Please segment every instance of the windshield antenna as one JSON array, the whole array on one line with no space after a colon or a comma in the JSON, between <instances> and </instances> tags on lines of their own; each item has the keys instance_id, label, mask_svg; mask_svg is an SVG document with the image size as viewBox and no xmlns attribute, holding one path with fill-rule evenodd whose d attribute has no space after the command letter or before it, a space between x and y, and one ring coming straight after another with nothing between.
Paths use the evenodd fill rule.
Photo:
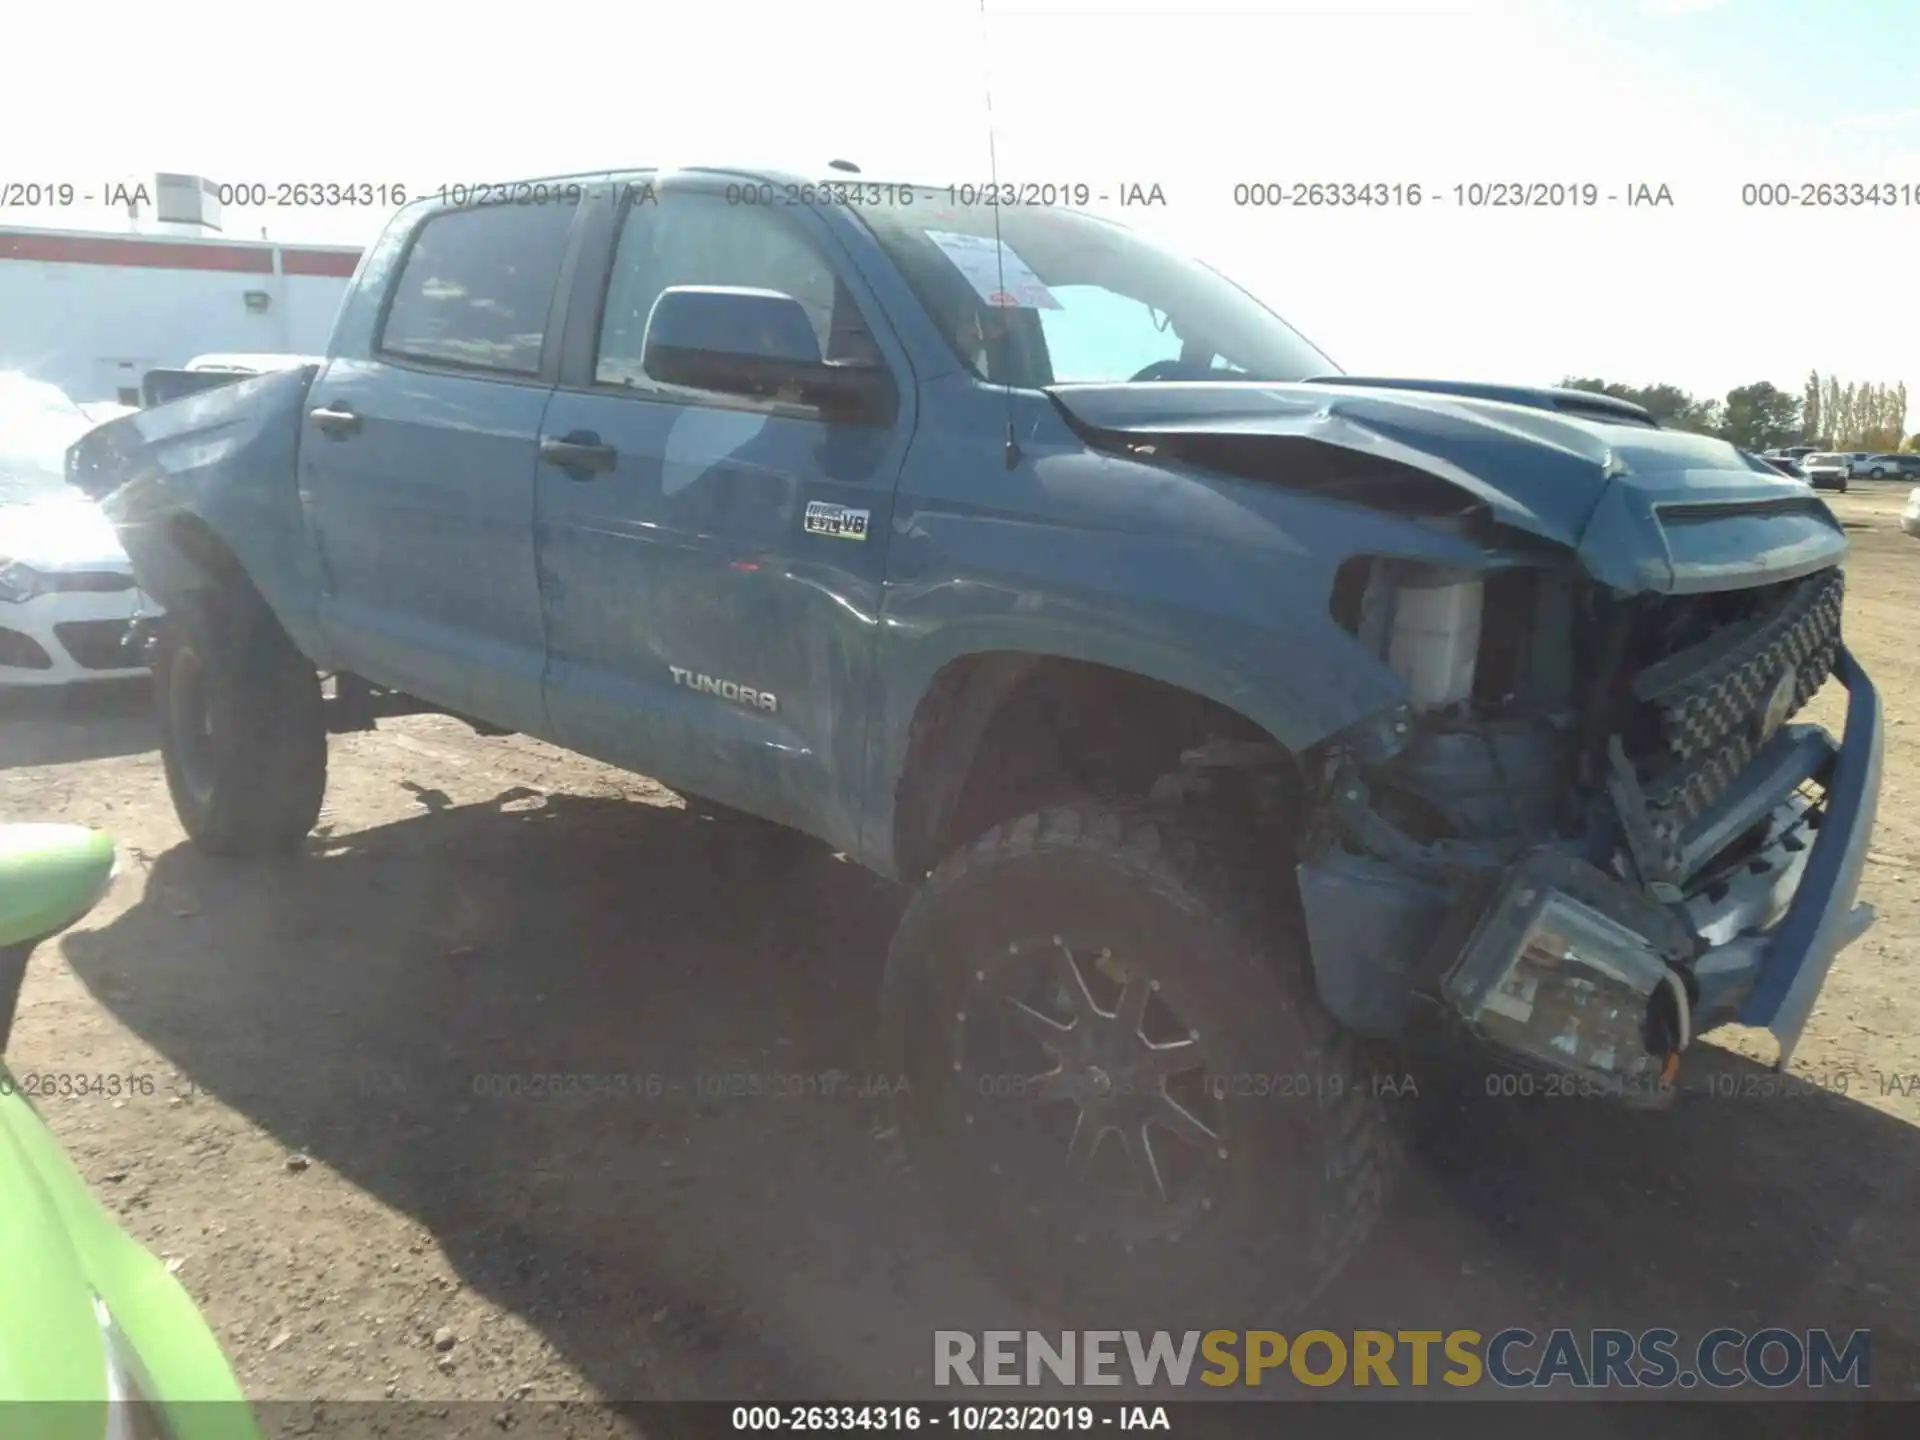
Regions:
<instances>
[{"instance_id":1,"label":"windshield antenna","mask_svg":"<svg viewBox=\"0 0 1920 1440\"><path fill-rule=\"evenodd\" d=\"M1005 248L1001 236L999 188L997 174L997 140L991 100L991 72L986 0L979 0L982 46L983 79L988 125L990 183L997 270L997 291L994 305L995 309L1005 309L1008 297L1005 286ZM1009 377L1003 382L1007 413L1007 424L1004 451L1006 469L1012 471L1020 464L1021 453L1016 434L1013 388ZM1004 358L1009 328L1003 321L996 336Z\"/></svg>"}]
</instances>

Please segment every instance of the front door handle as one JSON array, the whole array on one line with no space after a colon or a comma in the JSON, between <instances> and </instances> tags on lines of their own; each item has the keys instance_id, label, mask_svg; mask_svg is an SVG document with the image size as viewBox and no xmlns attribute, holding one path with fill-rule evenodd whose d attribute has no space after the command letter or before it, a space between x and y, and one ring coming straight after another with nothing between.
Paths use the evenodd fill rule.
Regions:
<instances>
[{"instance_id":1,"label":"front door handle","mask_svg":"<svg viewBox=\"0 0 1920 1440\"><path fill-rule=\"evenodd\" d=\"M571 471L594 473L609 471L615 467L617 456L615 448L602 442L597 434L591 431L575 430L562 437L542 437L539 443L539 453L544 462Z\"/></svg>"},{"instance_id":2,"label":"front door handle","mask_svg":"<svg viewBox=\"0 0 1920 1440\"><path fill-rule=\"evenodd\" d=\"M310 411L310 418L317 427L328 434L347 434L359 431L363 423L363 419L346 406L321 406Z\"/></svg>"}]
</instances>

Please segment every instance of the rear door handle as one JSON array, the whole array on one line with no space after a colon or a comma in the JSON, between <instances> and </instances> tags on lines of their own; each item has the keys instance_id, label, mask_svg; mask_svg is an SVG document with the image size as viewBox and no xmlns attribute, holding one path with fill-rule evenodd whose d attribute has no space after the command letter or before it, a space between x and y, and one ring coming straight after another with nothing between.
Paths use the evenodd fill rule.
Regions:
<instances>
[{"instance_id":1,"label":"rear door handle","mask_svg":"<svg viewBox=\"0 0 1920 1440\"><path fill-rule=\"evenodd\" d=\"M345 406L333 407L323 406L310 410L310 419L321 430L330 434L347 434L359 431L363 423L362 418Z\"/></svg>"},{"instance_id":2,"label":"rear door handle","mask_svg":"<svg viewBox=\"0 0 1920 1440\"><path fill-rule=\"evenodd\" d=\"M539 453L543 461L566 470L591 473L605 472L614 469L617 459L615 447L603 443L594 431L575 430L562 437L542 437L539 443Z\"/></svg>"}]
</instances>

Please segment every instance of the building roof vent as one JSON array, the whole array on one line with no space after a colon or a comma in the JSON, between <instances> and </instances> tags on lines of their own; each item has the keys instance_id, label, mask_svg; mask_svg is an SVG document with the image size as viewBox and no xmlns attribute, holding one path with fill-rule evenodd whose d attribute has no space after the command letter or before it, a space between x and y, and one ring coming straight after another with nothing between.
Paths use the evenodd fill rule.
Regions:
<instances>
[{"instance_id":1,"label":"building roof vent","mask_svg":"<svg viewBox=\"0 0 1920 1440\"><path fill-rule=\"evenodd\" d=\"M162 226L177 226L194 233L218 233L221 229L221 208L214 183L202 177L182 174L157 173L154 195L154 219Z\"/></svg>"}]
</instances>

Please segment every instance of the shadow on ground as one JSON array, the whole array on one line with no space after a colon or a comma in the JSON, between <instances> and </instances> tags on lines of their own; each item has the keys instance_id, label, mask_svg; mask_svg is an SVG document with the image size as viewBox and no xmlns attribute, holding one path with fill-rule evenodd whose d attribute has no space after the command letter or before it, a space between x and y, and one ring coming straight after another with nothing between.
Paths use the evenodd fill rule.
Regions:
<instances>
[{"instance_id":1,"label":"shadow on ground","mask_svg":"<svg viewBox=\"0 0 1920 1440\"><path fill-rule=\"evenodd\" d=\"M145 679L70 687L0 689L0 769L59 764L137 754L155 749L159 741L152 713L151 687Z\"/></svg>"},{"instance_id":2,"label":"shadow on ground","mask_svg":"<svg viewBox=\"0 0 1920 1440\"><path fill-rule=\"evenodd\" d=\"M329 841L287 864L221 865L181 846L154 862L143 900L102 929L69 936L66 954L93 994L197 1084L429 1229L474 1289L533 1323L606 1397L740 1397L759 1379L771 1395L925 1396L932 1330L1022 1324L939 1231L918 1191L874 1136L874 1108L853 1095L875 1071L873 994L899 902L893 889L814 846L774 858L744 839L754 832L663 807L512 791L485 805L454 806ZM1493 1098L1416 1073L1416 1168L1375 1244L1310 1318L1328 1329L1667 1325L1691 1337L1718 1325L1874 1327L1876 1392L1907 1393L1913 1380L1915 1132L1853 1100L1814 1090L1784 1098L1762 1094L1756 1067L1714 1050L1674 1113L1636 1116L1596 1101ZM641 1373L639 1334L663 1311L680 1362ZM632 1077L572 1082L585 1093L534 1100L535 1076ZM1221 1318L1291 1329L1287 1316ZM751 1096L725 1076L761 1077Z\"/></svg>"}]
</instances>

